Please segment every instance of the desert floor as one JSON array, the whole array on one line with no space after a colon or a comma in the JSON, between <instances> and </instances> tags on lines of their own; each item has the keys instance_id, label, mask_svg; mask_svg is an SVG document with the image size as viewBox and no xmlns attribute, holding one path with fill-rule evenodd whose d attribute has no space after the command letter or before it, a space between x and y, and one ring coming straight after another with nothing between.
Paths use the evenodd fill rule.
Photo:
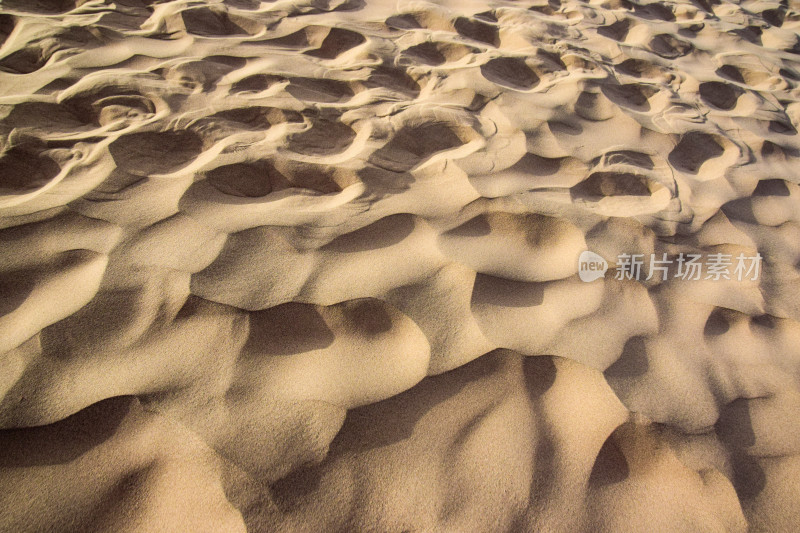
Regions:
<instances>
[{"instance_id":1,"label":"desert floor","mask_svg":"<svg viewBox=\"0 0 800 533\"><path fill-rule=\"evenodd\" d=\"M800 138L800 2L780 1L497 0L302 0L298 1L0 0L0 532L48 532L454 532L778 532L800 532Z\"/></svg>"}]
</instances>

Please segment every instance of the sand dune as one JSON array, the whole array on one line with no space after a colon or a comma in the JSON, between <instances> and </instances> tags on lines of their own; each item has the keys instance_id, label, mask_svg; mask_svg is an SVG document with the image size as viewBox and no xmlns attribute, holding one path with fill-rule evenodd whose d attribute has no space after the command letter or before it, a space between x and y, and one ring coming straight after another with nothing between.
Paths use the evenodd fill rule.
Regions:
<instances>
[{"instance_id":1,"label":"sand dune","mask_svg":"<svg viewBox=\"0 0 800 533\"><path fill-rule=\"evenodd\" d=\"M792 532L800 529L800 276L800 4L789 1L497 0L386 1L344 0L4 0L0 2L0 497L0 531L73 531L370 531ZM756 275L686 278L674 265L693 253L705 266L722 257L763 257ZM578 260L586 250L607 264L606 276L584 282ZM641 254L643 276L623 276L624 255Z\"/></svg>"}]
</instances>

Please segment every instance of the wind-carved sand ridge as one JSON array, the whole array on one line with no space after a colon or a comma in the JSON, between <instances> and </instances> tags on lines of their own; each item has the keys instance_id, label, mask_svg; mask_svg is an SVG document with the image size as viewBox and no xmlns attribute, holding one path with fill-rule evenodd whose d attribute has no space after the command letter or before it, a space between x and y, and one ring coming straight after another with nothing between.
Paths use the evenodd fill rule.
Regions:
<instances>
[{"instance_id":1,"label":"wind-carved sand ridge","mask_svg":"<svg viewBox=\"0 0 800 533\"><path fill-rule=\"evenodd\" d=\"M0 505L0 531L71 531L372 531L790 532L800 529L800 275L800 88L800 4L783 2L497 1L309 1L3 0L0 4ZM682 254L763 256L758 279L615 279L620 254L673 259ZM606 277L586 284L578 278L578 256L589 249L610 263Z\"/></svg>"}]
</instances>

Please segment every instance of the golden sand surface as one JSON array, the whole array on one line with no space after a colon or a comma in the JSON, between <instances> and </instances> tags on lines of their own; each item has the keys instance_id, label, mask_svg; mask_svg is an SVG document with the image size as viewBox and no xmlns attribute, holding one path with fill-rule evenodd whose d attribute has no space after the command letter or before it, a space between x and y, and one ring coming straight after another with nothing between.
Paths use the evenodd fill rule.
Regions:
<instances>
[{"instance_id":1,"label":"golden sand surface","mask_svg":"<svg viewBox=\"0 0 800 533\"><path fill-rule=\"evenodd\" d=\"M275 0L0 0L0 532L70 532L419 532L666 532L800 532L800 175L800 2L790 1L498 0ZM593 282L582 280L579 259L586 250L609 270ZM694 254L706 269L698 279L686 278L674 266ZM738 257L762 258L750 276L735 272ZM642 257L642 275L625 274L623 257ZM726 275L714 275L709 266L724 257L732 262ZM659 258L673 266L651 277Z\"/></svg>"}]
</instances>

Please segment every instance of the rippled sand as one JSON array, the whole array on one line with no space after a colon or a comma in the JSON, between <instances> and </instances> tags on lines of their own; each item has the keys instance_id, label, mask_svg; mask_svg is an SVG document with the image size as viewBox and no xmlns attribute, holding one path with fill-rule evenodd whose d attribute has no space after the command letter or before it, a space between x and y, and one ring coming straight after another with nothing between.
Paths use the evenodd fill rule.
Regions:
<instances>
[{"instance_id":1,"label":"rippled sand","mask_svg":"<svg viewBox=\"0 0 800 533\"><path fill-rule=\"evenodd\" d=\"M0 530L12 532L656 532L800 531L800 136L800 3L789 2L476 1L312 1L2 0L0 14ZM621 254L641 254L645 273L662 257L763 256L758 277L686 280L673 269L649 279L616 276ZM579 255L587 249L609 263L606 277L585 283L578 275Z\"/></svg>"}]
</instances>

